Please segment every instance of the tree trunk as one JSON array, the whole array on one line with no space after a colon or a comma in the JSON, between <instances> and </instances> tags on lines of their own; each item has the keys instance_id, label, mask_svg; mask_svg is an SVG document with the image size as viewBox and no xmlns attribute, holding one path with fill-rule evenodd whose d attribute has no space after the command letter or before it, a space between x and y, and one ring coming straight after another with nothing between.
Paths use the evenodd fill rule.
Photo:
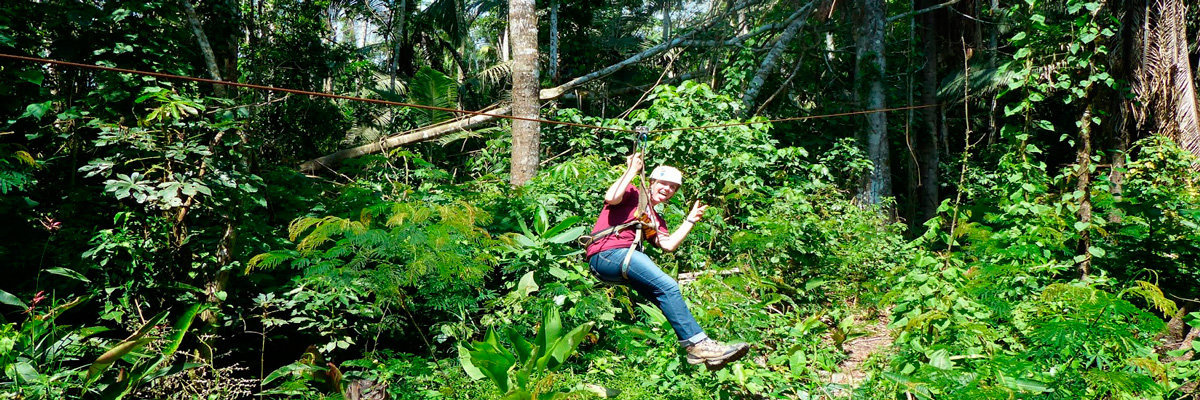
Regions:
<instances>
[{"instance_id":1,"label":"tree trunk","mask_svg":"<svg viewBox=\"0 0 1200 400\"><path fill-rule=\"evenodd\" d=\"M787 46L796 35L801 27L807 23L808 19L801 16L810 10L815 3L809 3L796 11L791 17L796 17L776 40L771 49L760 65L742 97L744 108L744 113L750 113L754 108L755 102L768 76L775 71L778 60Z\"/></svg>"},{"instance_id":2,"label":"tree trunk","mask_svg":"<svg viewBox=\"0 0 1200 400\"><path fill-rule=\"evenodd\" d=\"M662 11L663 15L662 20L662 41L665 42L671 39L671 7L674 0L662 0Z\"/></svg>"},{"instance_id":3,"label":"tree trunk","mask_svg":"<svg viewBox=\"0 0 1200 400\"><path fill-rule=\"evenodd\" d=\"M549 43L548 70L552 84L558 84L560 80L559 69L559 40L558 17L559 0L551 0L549 17L550 19L549 26L550 32Z\"/></svg>"},{"instance_id":4,"label":"tree trunk","mask_svg":"<svg viewBox=\"0 0 1200 400\"><path fill-rule=\"evenodd\" d=\"M919 182L917 194L917 217L915 225L919 225L936 215L937 209L940 202L938 177L939 155L938 143L939 107L929 107L921 110L922 126L918 131L915 150L918 160L918 172ZM936 94L938 87L938 78L937 74L939 55L937 43L937 19L931 12L920 16L922 22L919 32L922 43L925 62L922 72L922 86L921 105L937 104Z\"/></svg>"},{"instance_id":5,"label":"tree trunk","mask_svg":"<svg viewBox=\"0 0 1200 400\"><path fill-rule=\"evenodd\" d=\"M514 117L531 118L538 118L540 108L539 97L537 25L534 0L510 0L509 5L509 24L513 48L512 85L512 113ZM512 120L512 129L511 183L516 186L521 186L535 175L539 161L540 123L534 121Z\"/></svg>"},{"instance_id":6,"label":"tree trunk","mask_svg":"<svg viewBox=\"0 0 1200 400\"><path fill-rule=\"evenodd\" d=\"M405 23L407 11L407 0L400 0L399 8L393 8L393 18L395 25L392 33L394 45L391 59L390 72L390 83L389 90L395 93L396 89L395 85L397 76L398 64L403 43L405 42Z\"/></svg>"},{"instance_id":7,"label":"tree trunk","mask_svg":"<svg viewBox=\"0 0 1200 400\"><path fill-rule=\"evenodd\" d=\"M1133 88L1142 104L1148 104L1156 130L1160 133L1176 140L1179 145L1194 154L1200 155L1200 115L1198 115L1196 90L1190 64L1186 31L1186 9L1182 0L1151 1L1147 7L1137 7L1141 2L1131 2L1127 12L1137 12L1136 7L1145 10L1145 28L1139 32L1142 45L1140 57L1142 64L1135 69ZM1144 124L1148 115L1140 112L1137 116L1139 125Z\"/></svg>"},{"instance_id":8,"label":"tree trunk","mask_svg":"<svg viewBox=\"0 0 1200 400\"><path fill-rule=\"evenodd\" d=\"M869 110L885 108L885 96L883 88L883 79L885 71L884 44L884 24L885 20L883 0L857 0L858 8L858 20L855 27L856 39L855 92L856 98L863 108ZM862 205L878 205L886 198L892 196L892 184L886 113L878 112L865 114L866 123L865 143L869 158L873 165L872 170L864 182L857 197Z\"/></svg>"},{"instance_id":9,"label":"tree trunk","mask_svg":"<svg viewBox=\"0 0 1200 400\"><path fill-rule=\"evenodd\" d=\"M511 60L510 33L510 27L505 26L498 38L498 54L501 62L507 62Z\"/></svg>"},{"instance_id":10,"label":"tree trunk","mask_svg":"<svg viewBox=\"0 0 1200 400\"><path fill-rule=\"evenodd\" d=\"M213 50L209 41L203 30L201 23L193 6L189 0L181 0L191 28L195 36L204 59L208 71L211 78L215 80L222 80ZM214 85L214 93L218 96L225 97L225 87L221 85Z\"/></svg>"},{"instance_id":11,"label":"tree trunk","mask_svg":"<svg viewBox=\"0 0 1200 400\"><path fill-rule=\"evenodd\" d=\"M1081 223L1090 224L1092 217L1092 209L1090 195L1091 154L1092 150L1091 142L1092 116L1093 111L1089 96L1085 96L1084 100L1087 105L1079 121L1080 129L1077 150L1076 172L1077 176L1076 194L1080 205L1076 215ZM1092 256L1089 250L1091 246L1090 229L1084 229L1080 234L1078 250L1083 259L1079 264L1081 275L1085 276L1089 274L1092 260Z\"/></svg>"}]
</instances>

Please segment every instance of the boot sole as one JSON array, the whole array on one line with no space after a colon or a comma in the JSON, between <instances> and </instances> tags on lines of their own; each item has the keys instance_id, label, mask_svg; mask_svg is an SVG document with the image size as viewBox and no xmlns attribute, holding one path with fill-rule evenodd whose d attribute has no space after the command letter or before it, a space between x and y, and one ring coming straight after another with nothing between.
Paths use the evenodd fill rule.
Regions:
<instances>
[{"instance_id":1,"label":"boot sole","mask_svg":"<svg viewBox=\"0 0 1200 400\"><path fill-rule=\"evenodd\" d=\"M706 359L694 358L690 356L686 360L690 364L695 365L704 363L709 371L714 371L720 369L729 363L739 360L747 354L750 346L748 344L741 347L735 351L721 358L713 359Z\"/></svg>"}]
</instances>

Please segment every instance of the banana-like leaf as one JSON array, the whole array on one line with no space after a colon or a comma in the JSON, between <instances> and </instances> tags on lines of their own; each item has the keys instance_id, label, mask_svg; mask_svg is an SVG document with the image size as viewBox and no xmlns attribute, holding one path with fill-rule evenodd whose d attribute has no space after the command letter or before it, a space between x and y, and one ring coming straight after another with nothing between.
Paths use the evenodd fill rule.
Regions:
<instances>
[{"instance_id":1,"label":"banana-like leaf","mask_svg":"<svg viewBox=\"0 0 1200 400\"><path fill-rule=\"evenodd\" d=\"M88 369L87 377L85 381L89 384L94 383L95 379L105 370L117 360L148 343L154 339L145 337L150 331L167 316L167 312L160 312L149 320L135 332L123 341L110 349L96 359Z\"/></svg>"},{"instance_id":2,"label":"banana-like leaf","mask_svg":"<svg viewBox=\"0 0 1200 400\"><path fill-rule=\"evenodd\" d=\"M146 376L158 370L160 365L170 360L179 347L190 328L196 316L204 306L196 304L187 309L176 321L170 334L167 338L167 343L156 358L150 362L142 363L134 368L128 379L122 382L123 389L118 392L114 391L110 396L104 396L109 400L119 400L134 388L145 380Z\"/></svg>"},{"instance_id":3,"label":"banana-like leaf","mask_svg":"<svg viewBox=\"0 0 1200 400\"><path fill-rule=\"evenodd\" d=\"M523 364L530 359L532 350L531 344L527 341L513 328L510 326L505 329L505 332L513 346L514 351L515 351L518 364Z\"/></svg>"},{"instance_id":4,"label":"banana-like leaf","mask_svg":"<svg viewBox=\"0 0 1200 400\"><path fill-rule=\"evenodd\" d=\"M457 348L459 361L466 374L470 377L472 381L475 381L486 377L482 371L472 363L470 355L470 350L462 345L458 345Z\"/></svg>"},{"instance_id":5,"label":"banana-like leaf","mask_svg":"<svg viewBox=\"0 0 1200 400\"><path fill-rule=\"evenodd\" d=\"M584 338L590 331L594 324L593 322L588 322L575 328L569 333L559 339L549 351L552 358L547 368L553 369L563 364L568 357L573 354Z\"/></svg>"},{"instance_id":6,"label":"banana-like leaf","mask_svg":"<svg viewBox=\"0 0 1200 400\"><path fill-rule=\"evenodd\" d=\"M15 306L21 308L28 308L28 306L17 297L8 292L0 290L0 304L5 304Z\"/></svg>"},{"instance_id":7,"label":"banana-like leaf","mask_svg":"<svg viewBox=\"0 0 1200 400\"><path fill-rule=\"evenodd\" d=\"M549 229L542 236L551 237L555 237L565 230L576 224L582 220L582 217L576 216L572 216L565 219ZM562 242L556 242L553 238L549 241L557 243L564 243ZM572 238L568 240L575 240Z\"/></svg>"}]
</instances>

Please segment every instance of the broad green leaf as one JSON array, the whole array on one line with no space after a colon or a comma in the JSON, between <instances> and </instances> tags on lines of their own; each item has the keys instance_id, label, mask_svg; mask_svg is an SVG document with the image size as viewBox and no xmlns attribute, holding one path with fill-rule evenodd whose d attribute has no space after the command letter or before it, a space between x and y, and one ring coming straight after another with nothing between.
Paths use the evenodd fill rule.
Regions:
<instances>
[{"instance_id":1,"label":"broad green leaf","mask_svg":"<svg viewBox=\"0 0 1200 400\"><path fill-rule=\"evenodd\" d=\"M29 104L26 108L24 113L18 118L32 117L35 119L39 119L52 109L52 101L46 101L45 102Z\"/></svg>"},{"instance_id":2,"label":"broad green leaf","mask_svg":"<svg viewBox=\"0 0 1200 400\"><path fill-rule=\"evenodd\" d=\"M5 304L15 306L24 309L30 307L27 305L18 298L10 293L2 290L0 290L0 304Z\"/></svg>"},{"instance_id":3,"label":"broad green leaf","mask_svg":"<svg viewBox=\"0 0 1200 400\"><path fill-rule=\"evenodd\" d=\"M943 349L939 349L927 354L930 360L929 363L933 367L945 370L951 369L954 365L947 350Z\"/></svg>"},{"instance_id":4,"label":"broad green leaf","mask_svg":"<svg viewBox=\"0 0 1200 400\"><path fill-rule=\"evenodd\" d=\"M458 353L458 359L465 372L472 381L475 381L484 378L485 376L481 370L473 364L468 349L461 345L456 346Z\"/></svg>"},{"instance_id":5,"label":"broad green leaf","mask_svg":"<svg viewBox=\"0 0 1200 400\"><path fill-rule=\"evenodd\" d=\"M584 337L589 333L595 322L587 322L575 328L570 332L558 340L551 349L550 353L553 358L552 363L547 366L552 369L556 368L565 362L568 357L574 353L576 349L581 343Z\"/></svg>"},{"instance_id":6,"label":"broad green leaf","mask_svg":"<svg viewBox=\"0 0 1200 400\"><path fill-rule=\"evenodd\" d=\"M540 288L534 279L534 271L530 271L523 275L518 284L516 290L517 294L522 297L527 296Z\"/></svg>"},{"instance_id":7,"label":"broad green leaf","mask_svg":"<svg viewBox=\"0 0 1200 400\"><path fill-rule=\"evenodd\" d=\"M28 68L30 69L25 69L18 72L17 75L21 80L31 83L35 85L41 85L44 79L44 76L40 69L36 68Z\"/></svg>"},{"instance_id":8,"label":"broad green leaf","mask_svg":"<svg viewBox=\"0 0 1200 400\"><path fill-rule=\"evenodd\" d=\"M81 274L73 270L68 269L60 267L47 269L46 272L52 274L62 276L80 281L86 283L90 283L91 281Z\"/></svg>"},{"instance_id":9,"label":"broad green leaf","mask_svg":"<svg viewBox=\"0 0 1200 400\"><path fill-rule=\"evenodd\" d=\"M517 364L523 364L530 359L531 353L532 351L531 344L520 335L511 325L505 328L505 332L509 340L513 347L517 360Z\"/></svg>"},{"instance_id":10,"label":"broad green leaf","mask_svg":"<svg viewBox=\"0 0 1200 400\"><path fill-rule=\"evenodd\" d=\"M545 208L539 206L537 215L535 221L535 230L539 235L544 236L548 236L549 217Z\"/></svg>"},{"instance_id":11,"label":"broad green leaf","mask_svg":"<svg viewBox=\"0 0 1200 400\"><path fill-rule=\"evenodd\" d=\"M577 216L573 216L563 220L545 232L543 236L554 236L576 224L582 220L582 217ZM560 241L555 243L561 243ZM553 239L550 240L553 242ZM573 240L573 238L569 240Z\"/></svg>"},{"instance_id":12,"label":"broad green leaf","mask_svg":"<svg viewBox=\"0 0 1200 400\"><path fill-rule=\"evenodd\" d=\"M1001 376L1000 381L1003 385L1011 389L1017 390L1025 392L1042 393L1050 392L1050 387L1045 383L1031 379L1017 378Z\"/></svg>"},{"instance_id":13,"label":"broad green leaf","mask_svg":"<svg viewBox=\"0 0 1200 400\"><path fill-rule=\"evenodd\" d=\"M557 244L561 244L568 243L577 239L584 234L586 227L582 226L578 226L568 230L548 239L549 242Z\"/></svg>"}]
</instances>

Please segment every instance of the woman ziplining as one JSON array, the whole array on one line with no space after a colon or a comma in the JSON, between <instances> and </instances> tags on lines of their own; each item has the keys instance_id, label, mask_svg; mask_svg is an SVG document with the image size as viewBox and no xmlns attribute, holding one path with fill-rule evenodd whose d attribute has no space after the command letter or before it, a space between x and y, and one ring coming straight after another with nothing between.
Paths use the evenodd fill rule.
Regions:
<instances>
[{"instance_id":1,"label":"woman ziplining","mask_svg":"<svg viewBox=\"0 0 1200 400\"><path fill-rule=\"evenodd\" d=\"M682 174L678 169L663 165L654 169L648 182L643 172L644 161L641 153L636 152L627 158L625 172L608 188L604 199L605 203L590 235L585 237L586 255L592 274L604 282L629 286L655 303L670 323L687 355L688 364L704 364L712 371L743 357L749 351L749 345L744 343L724 344L708 337L687 307L677 283L660 269L642 250L644 240L668 252L674 252L696 223L700 221L707 207L697 200L685 220L676 231L670 233L663 218L654 210L654 206L666 202L675 195L682 183ZM641 188L632 184L633 178L641 174Z\"/></svg>"}]
</instances>

